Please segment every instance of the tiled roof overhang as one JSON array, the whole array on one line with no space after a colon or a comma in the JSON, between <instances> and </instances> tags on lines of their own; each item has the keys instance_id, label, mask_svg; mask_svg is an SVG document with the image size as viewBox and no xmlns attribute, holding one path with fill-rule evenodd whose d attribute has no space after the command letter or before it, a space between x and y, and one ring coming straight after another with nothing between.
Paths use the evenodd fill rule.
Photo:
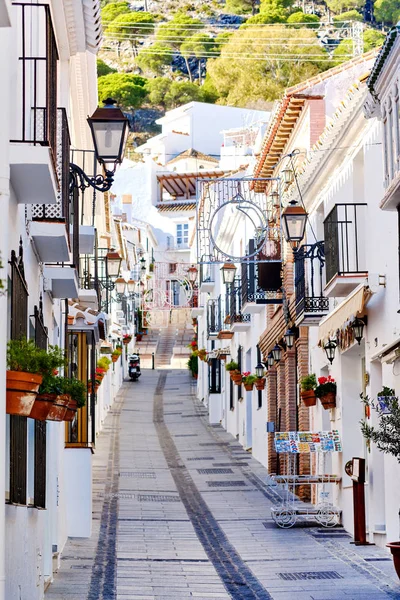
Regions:
<instances>
[{"instance_id":1,"label":"tiled roof overhang","mask_svg":"<svg viewBox=\"0 0 400 600\"><path fill-rule=\"evenodd\" d=\"M157 176L157 180L160 186L161 186L173 197L188 197L196 195L196 181L199 179L209 179L223 177L226 173L226 171L214 170L212 171L204 171L193 173L170 173Z\"/></svg>"},{"instance_id":2,"label":"tiled roof overhang","mask_svg":"<svg viewBox=\"0 0 400 600\"><path fill-rule=\"evenodd\" d=\"M370 75L367 81L367 86L371 93L375 92L374 91L374 86L381 73L385 63L397 38L400 34L400 22L387 34L384 44L381 48L373 67Z\"/></svg>"},{"instance_id":3,"label":"tiled roof overhang","mask_svg":"<svg viewBox=\"0 0 400 600\"><path fill-rule=\"evenodd\" d=\"M196 209L196 202L164 202L156 205L157 210L160 212L175 212L188 211L192 211Z\"/></svg>"}]
</instances>

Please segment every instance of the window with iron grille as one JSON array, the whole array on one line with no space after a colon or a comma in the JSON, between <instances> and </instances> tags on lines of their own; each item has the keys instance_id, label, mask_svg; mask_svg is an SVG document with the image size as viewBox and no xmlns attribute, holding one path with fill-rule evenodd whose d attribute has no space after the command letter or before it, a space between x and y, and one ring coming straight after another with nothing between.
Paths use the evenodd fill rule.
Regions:
<instances>
[{"instance_id":1,"label":"window with iron grille","mask_svg":"<svg viewBox=\"0 0 400 600\"><path fill-rule=\"evenodd\" d=\"M230 398L229 396L230 402L230 410L233 410L234 408L234 383L232 379L230 377Z\"/></svg>"},{"instance_id":2,"label":"window with iron grille","mask_svg":"<svg viewBox=\"0 0 400 600\"><path fill-rule=\"evenodd\" d=\"M10 459L9 500L12 504L26 505L27 497L27 417L9 415L7 422L9 439ZM10 334L11 339L27 338L28 330L28 288L25 280L22 241L20 241L18 257L14 249L11 253L10 265L11 269L10 302L10 323L11 327Z\"/></svg>"},{"instance_id":3,"label":"window with iron grille","mask_svg":"<svg viewBox=\"0 0 400 600\"><path fill-rule=\"evenodd\" d=\"M33 468L34 472L33 483L33 503L36 508L46 509L46 455L47 445L46 441L47 431L47 422L43 421L35 420L34 425L34 457ZM42 296L40 298L39 307L35 306L34 311L35 341L36 345L42 349L47 350L48 341L47 330L44 324Z\"/></svg>"},{"instance_id":4,"label":"window with iron grille","mask_svg":"<svg viewBox=\"0 0 400 600\"><path fill-rule=\"evenodd\" d=\"M238 369L241 374L242 370L242 348L240 345L238 348L238 354L237 359L238 365ZM241 400L243 396L242 391L242 385L239 385L238 388L238 400Z\"/></svg>"},{"instance_id":5,"label":"window with iron grille","mask_svg":"<svg viewBox=\"0 0 400 600\"><path fill-rule=\"evenodd\" d=\"M209 380L209 393L221 393L221 361L216 358L212 358L208 366Z\"/></svg>"}]
</instances>

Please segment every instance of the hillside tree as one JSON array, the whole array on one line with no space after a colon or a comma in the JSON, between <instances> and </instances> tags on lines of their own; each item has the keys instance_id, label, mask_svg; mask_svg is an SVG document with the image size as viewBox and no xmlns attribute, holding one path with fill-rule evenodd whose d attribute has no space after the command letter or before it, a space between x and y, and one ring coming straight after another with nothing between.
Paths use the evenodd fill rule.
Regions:
<instances>
[{"instance_id":1,"label":"hillside tree","mask_svg":"<svg viewBox=\"0 0 400 600\"><path fill-rule=\"evenodd\" d=\"M148 80L146 78L136 75L121 73L112 73L98 78L98 86L99 102L101 102L106 98L110 97L116 100L119 106L128 110L141 107L147 95L147 90L146 85Z\"/></svg>"},{"instance_id":2,"label":"hillside tree","mask_svg":"<svg viewBox=\"0 0 400 600\"><path fill-rule=\"evenodd\" d=\"M195 19L182 13L177 13L172 20L162 24L158 27L156 35L157 41L168 45L178 52L181 52L181 47L193 36L198 33L200 29L204 27L204 24L199 19ZM193 79L189 61L189 57L186 52L185 54L183 54L190 82Z\"/></svg>"},{"instance_id":3,"label":"hillside tree","mask_svg":"<svg viewBox=\"0 0 400 600\"><path fill-rule=\"evenodd\" d=\"M117 42L118 46L118 54L122 42L129 42L134 56L137 56L138 51L137 48L144 39L154 31L154 17L150 13L140 12L130 12L118 15L107 28L105 33L107 37Z\"/></svg>"},{"instance_id":4,"label":"hillside tree","mask_svg":"<svg viewBox=\"0 0 400 600\"><path fill-rule=\"evenodd\" d=\"M155 42L154 44L139 51L136 60L136 62L141 69L145 71L150 71L158 75L163 74L163 68L171 64L172 62L173 56L171 52L171 48L166 44L159 42Z\"/></svg>"}]
</instances>

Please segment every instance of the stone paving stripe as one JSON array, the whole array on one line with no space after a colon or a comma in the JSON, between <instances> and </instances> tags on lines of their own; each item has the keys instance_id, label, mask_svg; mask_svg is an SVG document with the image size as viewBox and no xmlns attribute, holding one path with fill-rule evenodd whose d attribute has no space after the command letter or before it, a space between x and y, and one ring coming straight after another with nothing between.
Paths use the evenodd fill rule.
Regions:
<instances>
[{"instance_id":1,"label":"stone paving stripe","mask_svg":"<svg viewBox=\"0 0 400 600\"><path fill-rule=\"evenodd\" d=\"M320 571L322 572L312 572L282 573L278 573L279 577L284 580L307 580L338 579L343 579L343 577L338 573L334 571L324 571L326 572Z\"/></svg>"},{"instance_id":2,"label":"stone paving stripe","mask_svg":"<svg viewBox=\"0 0 400 600\"><path fill-rule=\"evenodd\" d=\"M247 487L247 485L245 481L241 480L232 480L228 481L208 481L206 482L209 487Z\"/></svg>"},{"instance_id":3,"label":"stone paving stripe","mask_svg":"<svg viewBox=\"0 0 400 600\"><path fill-rule=\"evenodd\" d=\"M138 494L137 497L140 503L141 502L180 502L181 500L179 496L168 496L164 495L146 494Z\"/></svg>"},{"instance_id":4,"label":"stone paving stripe","mask_svg":"<svg viewBox=\"0 0 400 600\"><path fill-rule=\"evenodd\" d=\"M159 377L154 396L154 402L153 419L159 439L160 444L185 508L200 541L206 553L220 577L226 589L234 600L272 600L272 596L268 593L245 563L227 538L202 497L188 471L180 468L180 456L172 437L164 420L163 401L163 392L166 380L166 374L162 373Z\"/></svg>"},{"instance_id":5,"label":"stone paving stripe","mask_svg":"<svg viewBox=\"0 0 400 600\"><path fill-rule=\"evenodd\" d=\"M199 474L211 475L209 474L233 474L233 470L229 468L205 468L203 469L196 469Z\"/></svg>"}]
</instances>

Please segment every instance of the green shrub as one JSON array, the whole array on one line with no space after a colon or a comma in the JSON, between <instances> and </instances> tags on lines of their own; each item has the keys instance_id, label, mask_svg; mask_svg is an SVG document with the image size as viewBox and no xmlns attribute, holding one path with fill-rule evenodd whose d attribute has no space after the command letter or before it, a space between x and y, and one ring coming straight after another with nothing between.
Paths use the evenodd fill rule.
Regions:
<instances>
[{"instance_id":1,"label":"green shrub","mask_svg":"<svg viewBox=\"0 0 400 600\"><path fill-rule=\"evenodd\" d=\"M229 371L238 370L239 366L238 363L232 360L233 361L228 362L225 366L226 371L231 372Z\"/></svg>"},{"instance_id":2,"label":"green shrub","mask_svg":"<svg viewBox=\"0 0 400 600\"><path fill-rule=\"evenodd\" d=\"M301 389L302 391L306 391L315 390L317 386L316 374L310 374L308 375L303 377L300 381Z\"/></svg>"}]
</instances>

